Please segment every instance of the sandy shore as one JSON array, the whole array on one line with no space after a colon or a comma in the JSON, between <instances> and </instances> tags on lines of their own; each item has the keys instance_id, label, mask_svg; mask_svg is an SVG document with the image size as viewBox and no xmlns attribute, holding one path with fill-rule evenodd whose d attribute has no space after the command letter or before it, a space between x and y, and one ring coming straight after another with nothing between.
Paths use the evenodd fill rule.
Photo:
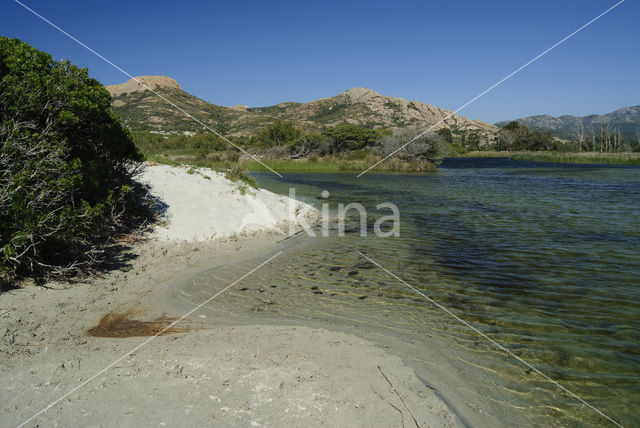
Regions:
<instances>
[{"instance_id":1,"label":"sandy shore","mask_svg":"<svg viewBox=\"0 0 640 428\"><path fill-rule=\"evenodd\" d=\"M99 324L107 313L128 314L128 320L167 322L163 308L154 304L154 290L169 287L172 282L212 265L267 252L279 240L286 236L282 226L313 219L313 208L264 191L243 195L234 184L205 171L198 175L167 167L153 167L144 177L165 204L167 224L122 253L119 268L77 284L49 283L46 287L26 286L0 295L0 374L2 378L0 415L3 426L16 426L28 420L27 426L318 426L461 426L453 412L400 359L373 343L349 334L308 327L258 325L205 327L196 317L181 322L174 327L185 330L154 337L94 337L87 332ZM203 208L228 212L227 220L203 227L201 222L213 221L212 211L197 212ZM53 407L31 419L53 402Z\"/></svg>"}]
</instances>

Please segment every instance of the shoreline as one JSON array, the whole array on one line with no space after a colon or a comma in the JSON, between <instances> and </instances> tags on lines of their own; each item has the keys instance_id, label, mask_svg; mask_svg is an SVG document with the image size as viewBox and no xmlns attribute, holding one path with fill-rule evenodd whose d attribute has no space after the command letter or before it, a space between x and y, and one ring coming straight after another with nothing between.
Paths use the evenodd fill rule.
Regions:
<instances>
[{"instance_id":1,"label":"shoreline","mask_svg":"<svg viewBox=\"0 0 640 428\"><path fill-rule=\"evenodd\" d=\"M411 418L399 400L380 373L378 367L390 378L422 426L458 426L448 406L422 383L400 358L387 352L374 343L349 334L304 326L242 325L200 326L197 318L184 324L190 331L159 336L28 424L79 426L98 424L105 426L132 426L141 421L173 424L184 423L184 418L195 424L219 423L227 425L348 424L354 420L375 425L399 425L402 418ZM131 250L139 255L128 272L119 271L76 285L51 284L51 288L27 287L15 290L0 300L3 337L2 356L3 397L3 420L16 426L147 339L143 337L115 338L91 337L86 333L107 312L133 310L137 319L154 319L158 314L158 307L146 304L160 280L173 284L175 268L185 261L190 267L177 276L196 271L212 260L223 263L225 253L232 258L256 254L255 239L220 242L215 249L184 246L169 248L155 241L139 244ZM9 314L20 308L24 315L16 314L16 337L7 338ZM114 416L134 418L111 424ZM266 251L273 239L266 238L261 249ZM114 282L122 284L109 290L108 285ZM162 409L157 409L157 401L162 401ZM139 274L151 271L145 279ZM42 309L48 305L56 310ZM135 401L131 404L123 396Z\"/></svg>"},{"instance_id":2,"label":"shoreline","mask_svg":"<svg viewBox=\"0 0 640 428\"><path fill-rule=\"evenodd\" d=\"M375 344L351 334L304 326L242 325L218 325L206 327L196 318L179 325L190 330L158 336L139 349L135 347L149 339L144 337L104 338L86 334L108 313L131 311L136 319L147 320L166 315L164 308L156 304L157 293L167 289L178 280L216 264L222 265L270 250L283 235L271 230L258 230L240 237L192 242L161 241L153 232L144 242L138 242L122 255L124 267L77 283L49 283L45 287L27 286L4 293L0 298L0 319L3 390L2 419L9 424L18 425L63 396L62 401L29 422L27 426L40 424L74 426L135 426L142 421L146 424L212 424L265 426L367 423L373 425L396 425L413 423L413 417L423 426L461 426L453 411L398 358Z\"/></svg>"},{"instance_id":3,"label":"shoreline","mask_svg":"<svg viewBox=\"0 0 640 428\"><path fill-rule=\"evenodd\" d=\"M505 393L490 397L485 396L470 379L496 386L492 377L472 364L467 363L470 355L438 336L427 334L428 339L424 340L420 333L415 337L395 336L392 329L380 328L360 318L355 325L338 318L287 316L273 313L266 308L264 312L236 306L230 302L226 305L208 306L195 313L203 317L202 324L210 326L227 326L300 327L325 330L358 338L399 359L404 366L410 369L423 386L438 398L455 418L455 426L491 427L524 426L531 424L525 412L516 412L518 406L510 402L509 394ZM158 289L153 303L171 313L183 313L193 308L195 303L190 300L193 296L190 292L192 280L219 269L228 269L239 274L247 270L247 266L257 265L277 251L289 252L288 246L295 246L294 237L288 237L258 251L248 252L227 263L209 266L204 270L198 270ZM243 283L240 287L256 288L257 284ZM513 365L513 361L505 360L504 364ZM239 290L229 290L232 295ZM247 297L247 305L253 305ZM276 300L273 304L281 304Z\"/></svg>"}]
</instances>

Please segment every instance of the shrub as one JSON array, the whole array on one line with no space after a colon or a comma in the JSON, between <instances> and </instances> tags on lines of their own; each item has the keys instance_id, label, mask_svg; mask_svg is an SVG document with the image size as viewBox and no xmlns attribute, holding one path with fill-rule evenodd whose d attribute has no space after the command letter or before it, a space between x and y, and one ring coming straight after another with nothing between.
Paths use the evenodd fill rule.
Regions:
<instances>
[{"instance_id":1,"label":"shrub","mask_svg":"<svg viewBox=\"0 0 640 428\"><path fill-rule=\"evenodd\" d=\"M293 144L302 137L302 133L295 126L292 122L278 120L275 122L260 130L254 138L252 145L264 147L271 147L283 145L287 146Z\"/></svg>"},{"instance_id":2,"label":"shrub","mask_svg":"<svg viewBox=\"0 0 640 428\"><path fill-rule=\"evenodd\" d=\"M429 132L422 135L420 129L412 128L401 128L394 131L393 135L388 135L381 139L375 147L375 152L384 157L388 156L393 153L394 156L405 161L412 161L418 159L435 165L439 163L446 146L441 136L436 133Z\"/></svg>"},{"instance_id":3,"label":"shrub","mask_svg":"<svg viewBox=\"0 0 640 428\"><path fill-rule=\"evenodd\" d=\"M247 169L241 163L236 163L232 168L225 172L226 178L234 182L239 180L254 188L258 188L257 182L253 176L249 175Z\"/></svg>"},{"instance_id":4,"label":"shrub","mask_svg":"<svg viewBox=\"0 0 640 428\"><path fill-rule=\"evenodd\" d=\"M110 107L111 97L101 84L88 76L87 70L78 68L67 61L53 61L50 55L35 49L20 40L0 37L0 270L7 276L26 274L38 277L74 273L99 260L96 244L105 243L114 231L148 215L141 198L134 190L136 186L132 179L141 169L141 156L135 147L130 136Z\"/></svg>"},{"instance_id":5,"label":"shrub","mask_svg":"<svg viewBox=\"0 0 640 428\"><path fill-rule=\"evenodd\" d=\"M533 151L544 150L551 150L555 143L554 138L550 132L535 131L516 121L513 121L508 124L499 130L495 149L501 151L510 151L529 150Z\"/></svg>"},{"instance_id":6,"label":"shrub","mask_svg":"<svg viewBox=\"0 0 640 428\"><path fill-rule=\"evenodd\" d=\"M447 127L445 127L436 131L436 135L437 133L446 143L450 144L454 143L453 136L451 129Z\"/></svg>"},{"instance_id":7,"label":"shrub","mask_svg":"<svg viewBox=\"0 0 640 428\"><path fill-rule=\"evenodd\" d=\"M231 162L238 162L241 156L239 152L230 150L224 153L224 160Z\"/></svg>"},{"instance_id":8,"label":"shrub","mask_svg":"<svg viewBox=\"0 0 640 428\"><path fill-rule=\"evenodd\" d=\"M332 140L325 135L317 133L309 134L301 138L290 146L290 154L292 158L301 158L309 156L311 154L323 155L331 153Z\"/></svg>"},{"instance_id":9,"label":"shrub","mask_svg":"<svg viewBox=\"0 0 640 428\"><path fill-rule=\"evenodd\" d=\"M357 125L347 124L343 124L332 127L326 130L324 133L331 141L331 153L343 152L344 151L358 150L368 146L374 144L380 136L378 131L370 129L366 129Z\"/></svg>"}]
</instances>

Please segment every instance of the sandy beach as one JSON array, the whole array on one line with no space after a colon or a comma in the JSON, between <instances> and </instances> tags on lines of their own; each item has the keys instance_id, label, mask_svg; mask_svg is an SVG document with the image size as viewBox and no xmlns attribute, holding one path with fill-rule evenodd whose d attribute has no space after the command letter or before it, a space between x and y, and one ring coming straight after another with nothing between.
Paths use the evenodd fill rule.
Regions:
<instances>
[{"instance_id":1,"label":"sandy beach","mask_svg":"<svg viewBox=\"0 0 640 428\"><path fill-rule=\"evenodd\" d=\"M269 252L275 242L286 238L289 223L313 222L318 213L310 206L264 190L244 192L223 177L207 170L188 173L185 169L151 165L142 178L164 205L165 223L131 243L120 254L117 268L76 283L49 283L42 287L29 284L0 296L2 403L0 421L7 426L102 426L316 426L462 426L454 412L397 357L375 343L349 334L311 327L262 325L227 325L211 326L197 316L185 319L157 338L152 335L181 314L165 313L156 290L166 290L175 280L207 267ZM120 317L120 324L104 322L108 315ZM251 276L242 281L251 284Z\"/></svg>"}]
</instances>

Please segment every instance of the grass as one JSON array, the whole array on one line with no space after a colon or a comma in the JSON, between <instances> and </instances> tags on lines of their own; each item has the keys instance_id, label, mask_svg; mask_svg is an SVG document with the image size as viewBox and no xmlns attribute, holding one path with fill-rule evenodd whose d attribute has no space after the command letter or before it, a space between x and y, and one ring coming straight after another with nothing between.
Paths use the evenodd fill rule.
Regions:
<instances>
[{"instance_id":1,"label":"grass","mask_svg":"<svg viewBox=\"0 0 640 428\"><path fill-rule=\"evenodd\" d=\"M312 156L302 159L258 157L261 163L247 156L232 151L220 152L196 152L192 150L168 150L146 155L147 160L174 166L184 166L205 167L224 173L226 177L232 181L241 181L252 187L257 187L255 179L246 172L251 171L267 172L270 170L264 164L278 172L319 173L351 172L359 173L370 167L380 160L380 156L360 151L322 157ZM437 167L429 162L419 160L405 161L395 158L391 158L382 163L371 171L376 172L419 172L433 170ZM193 174L195 170L191 168L186 172Z\"/></svg>"},{"instance_id":2,"label":"grass","mask_svg":"<svg viewBox=\"0 0 640 428\"><path fill-rule=\"evenodd\" d=\"M257 189L258 185L255 178L248 174L248 170L243 163L237 160L222 158L218 156L210 158L205 156L173 155L162 153L151 155L146 156L148 161L171 166L180 166L188 167L187 174L200 174L204 179L211 180L211 177L199 172L193 167L204 168L209 168L217 172L224 174L226 178L233 182L240 182L241 193L247 193L249 187Z\"/></svg>"},{"instance_id":3,"label":"grass","mask_svg":"<svg viewBox=\"0 0 640 428\"><path fill-rule=\"evenodd\" d=\"M640 165L640 153L636 152L623 152L617 153L595 152L528 152L522 151L518 152L496 151L476 151L464 154L463 157L505 157L516 160L562 163L595 164L628 165Z\"/></svg>"},{"instance_id":4,"label":"grass","mask_svg":"<svg viewBox=\"0 0 640 428\"><path fill-rule=\"evenodd\" d=\"M313 157L302 159L276 159L272 160L266 159L262 161L271 168L279 172L320 173L349 172L360 173L373 165L382 158L374 155L345 157L337 155L318 158ZM372 171L377 172L418 172L431 170L435 170L435 165L424 161L416 160L408 162L402 161L396 158L392 158L375 167ZM245 167L252 171L269 171L265 166L254 160L246 160Z\"/></svg>"},{"instance_id":5,"label":"grass","mask_svg":"<svg viewBox=\"0 0 640 428\"><path fill-rule=\"evenodd\" d=\"M285 159L283 160L263 160L265 164L276 171L281 172L321 173L338 172L346 172L359 170L358 166L360 162L352 161L310 161L305 159L297 160L292 160ZM244 165L251 171L269 171L264 165L254 160L247 160Z\"/></svg>"}]
</instances>

